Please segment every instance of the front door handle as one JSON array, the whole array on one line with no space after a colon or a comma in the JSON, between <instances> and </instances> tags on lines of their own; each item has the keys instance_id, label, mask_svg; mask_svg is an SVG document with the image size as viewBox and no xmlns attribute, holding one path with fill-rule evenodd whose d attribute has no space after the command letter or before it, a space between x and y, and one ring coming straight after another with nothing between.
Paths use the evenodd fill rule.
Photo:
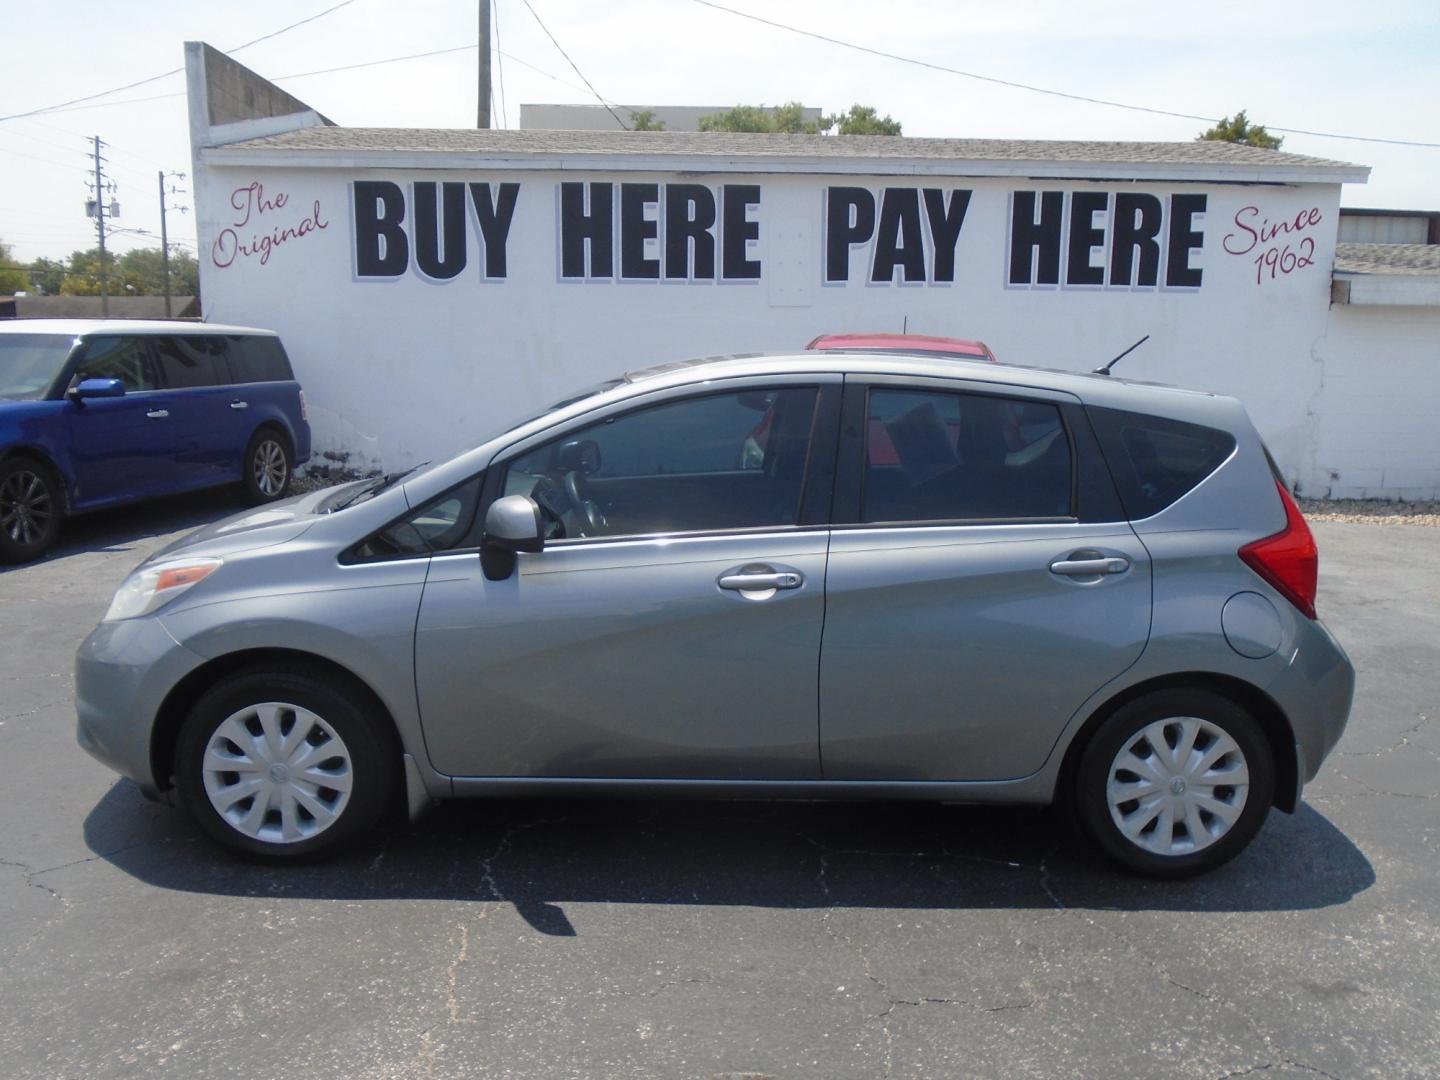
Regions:
<instances>
[{"instance_id":1,"label":"front door handle","mask_svg":"<svg viewBox=\"0 0 1440 1080\"><path fill-rule=\"evenodd\" d=\"M240 410L248 408L248 402L246 401L237 399L232 401L230 404L230 408L236 410Z\"/></svg>"},{"instance_id":2,"label":"front door handle","mask_svg":"<svg viewBox=\"0 0 1440 1080\"><path fill-rule=\"evenodd\" d=\"M1050 570L1054 573L1069 576L1092 576L1123 573L1130 568L1130 561L1122 557L1086 557L1062 559L1050 564Z\"/></svg>"},{"instance_id":3,"label":"front door handle","mask_svg":"<svg viewBox=\"0 0 1440 1080\"><path fill-rule=\"evenodd\" d=\"M799 572L785 571L783 572L742 572L723 575L718 580L719 587L723 589L743 591L755 591L789 589L798 588L803 582L803 577Z\"/></svg>"},{"instance_id":4,"label":"front door handle","mask_svg":"<svg viewBox=\"0 0 1440 1080\"><path fill-rule=\"evenodd\" d=\"M168 410L164 409L153 409L146 412L146 418L159 419L166 418L170 415Z\"/></svg>"}]
</instances>

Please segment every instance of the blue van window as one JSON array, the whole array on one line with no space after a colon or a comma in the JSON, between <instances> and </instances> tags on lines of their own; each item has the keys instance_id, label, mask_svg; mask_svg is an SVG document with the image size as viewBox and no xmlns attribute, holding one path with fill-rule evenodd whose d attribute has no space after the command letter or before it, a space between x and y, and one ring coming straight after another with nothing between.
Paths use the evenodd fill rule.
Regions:
<instances>
[{"instance_id":1,"label":"blue van window","mask_svg":"<svg viewBox=\"0 0 1440 1080\"><path fill-rule=\"evenodd\" d=\"M289 381L294 378L288 358L279 339L268 335L230 335L226 338L232 380L237 383Z\"/></svg>"},{"instance_id":2,"label":"blue van window","mask_svg":"<svg viewBox=\"0 0 1440 1080\"><path fill-rule=\"evenodd\" d=\"M85 378L120 378L127 392L157 389L159 385L154 363L142 337L107 336L86 339L83 358L78 368L79 373Z\"/></svg>"},{"instance_id":3,"label":"blue van window","mask_svg":"<svg viewBox=\"0 0 1440 1080\"><path fill-rule=\"evenodd\" d=\"M175 389L206 387L224 384L231 381L225 359L225 339L218 336L177 335L152 338L159 366L164 387Z\"/></svg>"}]
</instances>

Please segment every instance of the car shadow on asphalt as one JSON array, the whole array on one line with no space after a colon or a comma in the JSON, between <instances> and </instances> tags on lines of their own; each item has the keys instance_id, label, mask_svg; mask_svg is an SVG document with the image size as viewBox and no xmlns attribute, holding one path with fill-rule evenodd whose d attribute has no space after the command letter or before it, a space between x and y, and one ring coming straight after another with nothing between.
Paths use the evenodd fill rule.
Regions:
<instances>
[{"instance_id":1,"label":"car shadow on asphalt","mask_svg":"<svg viewBox=\"0 0 1440 1080\"><path fill-rule=\"evenodd\" d=\"M0 564L0 572L51 562L86 553L121 553L135 549L137 542L157 536L192 530L238 512L246 507L235 487L205 489L205 490L143 501L135 504L77 515L64 521L56 546L41 559L31 563L7 567Z\"/></svg>"},{"instance_id":2,"label":"car shadow on asphalt","mask_svg":"<svg viewBox=\"0 0 1440 1080\"><path fill-rule=\"evenodd\" d=\"M772 908L1009 909L1087 909L1231 912L1311 909L1344 903L1376 881L1370 862L1327 818L1306 804L1292 816L1275 811L1249 849L1225 867L1197 879L1167 883L1132 877L1110 865L1078 838L1056 812L1038 808L951 806L922 803L832 803L597 800L469 800L448 802L413 826L391 825L345 856L316 865L274 868L229 856L204 839L179 809L147 803L132 783L121 780L92 810L84 824L86 842L95 854L145 884L171 890L232 896L359 900L390 899L509 902L537 932L574 937L565 903L737 905Z\"/></svg>"}]
</instances>

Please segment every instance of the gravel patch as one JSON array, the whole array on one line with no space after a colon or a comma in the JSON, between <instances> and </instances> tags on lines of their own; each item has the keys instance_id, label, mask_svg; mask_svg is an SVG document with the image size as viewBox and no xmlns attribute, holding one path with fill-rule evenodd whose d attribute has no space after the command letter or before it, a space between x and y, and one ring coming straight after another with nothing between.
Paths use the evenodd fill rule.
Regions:
<instances>
[{"instance_id":1,"label":"gravel patch","mask_svg":"<svg viewBox=\"0 0 1440 1080\"><path fill-rule=\"evenodd\" d=\"M1370 499L1298 499L1306 519L1311 521L1440 527L1440 500L1415 501L1411 502Z\"/></svg>"}]
</instances>

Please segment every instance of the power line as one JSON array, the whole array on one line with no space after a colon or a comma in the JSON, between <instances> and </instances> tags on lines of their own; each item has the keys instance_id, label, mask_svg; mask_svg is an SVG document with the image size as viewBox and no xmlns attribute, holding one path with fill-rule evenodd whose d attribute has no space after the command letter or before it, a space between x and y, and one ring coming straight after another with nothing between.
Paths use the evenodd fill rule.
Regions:
<instances>
[{"instance_id":1,"label":"power line","mask_svg":"<svg viewBox=\"0 0 1440 1080\"><path fill-rule=\"evenodd\" d=\"M0 122L28 117L61 110L65 108L158 81L184 71L183 65L162 73L104 91L68 100L53 106L43 107L16 114L0 117ZM319 12L226 51L227 56L278 36L352 4L357 0L343 0Z\"/></svg>"},{"instance_id":2,"label":"power line","mask_svg":"<svg viewBox=\"0 0 1440 1080\"><path fill-rule=\"evenodd\" d=\"M477 44L466 45L383 58L359 63L280 76L270 77L270 81L279 82L294 79L359 69L477 49ZM53 110L57 112L81 111L184 97L184 91L81 105ZM559 77L513 54L497 49L501 56L563 86L583 92L593 93L593 88L584 87ZM602 103L617 104L602 98Z\"/></svg>"},{"instance_id":3,"label":"power line","mask_svg":"<svg viewBox=\"0 0 1440 1080\"><path fill-rule=\"evenodd\" d=\"M1161 116L1217 124L1220 118L1197 115L1116 101L1052 89L981 74L881 50L790 25L730 7L712 0L692 0L697 4L778 29L874 56L953 75L1002 86L1069 100ZM1440 143L1423 141L1360 136L1278 126L1266 124L1268 131L1350 141L1427 148L1440 148Z\"/></svg>"},{"instance_id":4,"label":"power line","mask_svg":"<svg viewBox=\"0 0 1440 1080\"><path fill-rule=\"evenodd\" d=\"M529 0L522 0L542 30L597 100L602 104L622 129L629 130L628 126L623 122L607 100L598 92L548 29L531 4Z\"/></svg>"}]
</instances>

